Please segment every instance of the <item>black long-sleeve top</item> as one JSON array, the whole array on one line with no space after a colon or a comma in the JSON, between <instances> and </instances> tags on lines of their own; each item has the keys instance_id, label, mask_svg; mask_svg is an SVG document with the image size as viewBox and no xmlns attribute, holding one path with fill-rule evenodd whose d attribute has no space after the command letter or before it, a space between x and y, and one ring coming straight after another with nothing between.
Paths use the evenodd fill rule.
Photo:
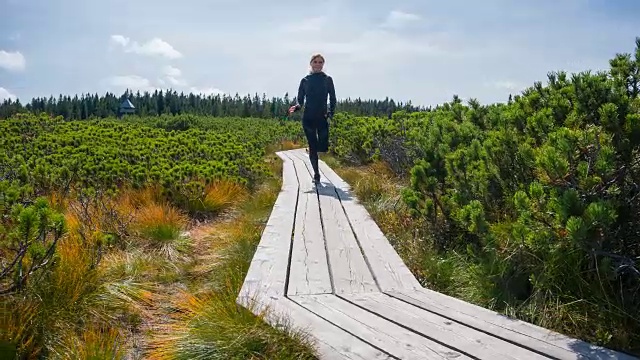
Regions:
<instances>
[{"instance_id":1,"label":"black long-sleeve top","mask_svg":"<svg viewBox=\"0 0 640 360\"><path fill-rule=\"evenodd\" d=\"M336 100L335 89L332 77L323 72L309 74L301 79L298 91L297 100L298 109L304 106L304 113L303 118L314 118L328 116L333 116L336 108ZM327 110L327 97L329 97L329 106Z\"/></svg>"}]
</instances>

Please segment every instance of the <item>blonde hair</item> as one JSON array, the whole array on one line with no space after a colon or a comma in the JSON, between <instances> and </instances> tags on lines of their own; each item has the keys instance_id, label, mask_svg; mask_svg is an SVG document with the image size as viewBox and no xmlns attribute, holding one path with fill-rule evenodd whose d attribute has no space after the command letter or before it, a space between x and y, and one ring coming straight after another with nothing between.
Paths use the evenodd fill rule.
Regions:
<instances>
[{"instance_id":1,"label":"blonde hair","mask_svg":"<svg viewBox=\"0 0 640 360\"><path fill-rule=\"evenodd\" d=\"M326 61L323 55L319 53L315 53L311 56L310 63L314 60L319 57L320 58L324 61L322 62L326 62Z\"/></svg>"},{"instance_id":2,"label":"blonde hair","mask_svg":"<svg viewBox=\"0 0 640 360\"><path fill-rule=\"evenodd\" d=\"M323 55L319 53L314 53L311 57L309 64L309 72L310 74L314 72L313 71L311 64L316 58L321 58L324 64L326 61Z\"/></svg>"}]
</instances>

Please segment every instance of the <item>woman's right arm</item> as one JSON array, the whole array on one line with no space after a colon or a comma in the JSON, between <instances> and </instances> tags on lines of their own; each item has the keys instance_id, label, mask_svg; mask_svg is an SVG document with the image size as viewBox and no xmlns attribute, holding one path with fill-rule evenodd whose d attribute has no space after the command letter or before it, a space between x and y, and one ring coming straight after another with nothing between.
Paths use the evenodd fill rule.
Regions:
<instances>
[{"instance_id":1,"label":"woman's right arm","mask_svg":"<svg viewBox=\"0 0 640 360\"><path fill-rule=\"evenodd\" d=\"M304 104L305 99L305 95L306 95L304 90L305 86L304 87L305 78L302 78L300 82L296 99L296 105L290 107L289 113L292 113L301 109Z\"/></svg>"},{"instance_id":2,"label":"woman's right arm","mask_svg":"<svg viewBox=\"0 0 640 360\"><path fill-rule=\"evenodd\" d=\"M298 108L302 107L304 105L305 97L306 93L305 95L304 86L305 78L301 79L298 90L297 98Z\"/></svg>"}]
</instances>

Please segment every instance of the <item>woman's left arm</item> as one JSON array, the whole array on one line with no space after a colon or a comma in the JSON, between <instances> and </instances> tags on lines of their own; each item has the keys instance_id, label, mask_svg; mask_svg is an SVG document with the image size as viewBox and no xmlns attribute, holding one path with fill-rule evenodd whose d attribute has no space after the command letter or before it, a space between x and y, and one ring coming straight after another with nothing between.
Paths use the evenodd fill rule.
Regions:
<instances>
[{"instance_id":1,"label":"woman's left arm","mask_svg":"<svg viewBox=\"0 0 640 360\"><path fill-rule=\"evenodd\" d=\"M337 100L336 99L335 88L334 83L332 77L329 76L328 81L328 89L330 102L329 107L329 117L333 117L334 113L335 113Z\"/></svg>"}]
</instances>

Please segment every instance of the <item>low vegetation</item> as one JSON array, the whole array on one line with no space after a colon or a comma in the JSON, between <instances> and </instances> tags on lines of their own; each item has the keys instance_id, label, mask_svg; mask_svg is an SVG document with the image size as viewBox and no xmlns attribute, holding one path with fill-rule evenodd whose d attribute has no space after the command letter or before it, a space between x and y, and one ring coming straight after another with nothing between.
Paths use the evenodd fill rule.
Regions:
<instances>
[{"instance_id":1,"label":"low vegetation","mask_svg":"<svg viewBox=\"0 0 640 360\"><path fill-rule=\"evenodd\" d=\"M634 54L618 54L611 60L608 72L569 74L561 72L549 73L547 85L538 82L505 104L482 105L472 99L465 105L458 97L428 112L410 113L396 112L391 120L342 114L337 115L332 125L334 165L339 161L340 174L351 182L403 257L424 286L587 341L640 355L640 42L638 38Z\"/></svg>"},{"instance_id":2,"label":"low vegetation","mask_svg":"<svg viewBox=\"0 0 640 360\"><path fill-rule=\"evenodd\" d=\"M0 122L0 142L3 148L0 175L0 303L0 352L3 358L99 359L176 358L218 358L222 359L267 358L315 358L304 334L272 327L234 303L279 188L281 167L272 151L294 146L300 141L299 124L253 119L189 117L137 119L127 122L111 119L84 122L27 114ZM191 125L172 129L168 122Z\"/></svg>"}]
</instances>

